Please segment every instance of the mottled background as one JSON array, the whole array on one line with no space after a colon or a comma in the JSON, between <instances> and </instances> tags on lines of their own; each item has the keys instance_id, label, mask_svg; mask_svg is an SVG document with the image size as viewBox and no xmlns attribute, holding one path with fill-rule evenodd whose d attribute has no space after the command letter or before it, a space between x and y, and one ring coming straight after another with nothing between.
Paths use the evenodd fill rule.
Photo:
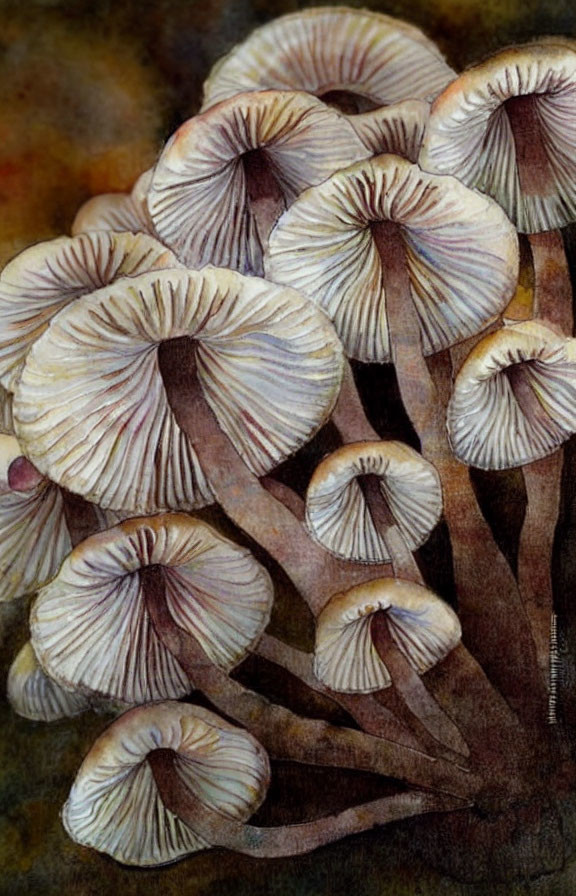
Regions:
<instances>
[{"instance_id":1,"label":"mottled background","mask_svg":"<svg viewBox=\"0 0 576 896\"><path fill-rule=\"evenodd\" d=\"M139 173L152 164L164 140L179 122L197 111L202 82L213 62L254 27L277 15L316 4L283 0L51 0L0 2L0 265L28 244L66 232L80 203L94 193L128 189ZM136 894L160 892L215 896L300 896L311 894L389 896L428 894L576 894L576 863L534 882L468 885L443 877L415 855L411 845L419 839L420 823L409 823L358 837L296 860L255 861L219 851L208 852L161 871L132 871L66 840L58 815L81 757L107 720L90 714L78 720L45 726L16 719L3 700L0 709L0 894ZM575 0L373 0L371 8L402 17L422 27L442 47L452 65L459 69L502 46L547 34L576 35ZM278 768L271 807L259 816L271 822L297 818L374 794L376 785L368 776L347 775L325 771L307 775L287 765ZM555 562L558 608L563 615L565 656L564 696L566 717L573 722L570 694L573 680L572 595L576 578L575 448L568 446L564 502ZM506 551L513 558L524 502L520 476L478 477L477 484ZM0 618L2 682L12 657L26 638L24 606L2 607ZM275 627L304 646L311 637L310 620L297 612L287 583L281 584ZM423 558L438 589L448 594L451 583L439 531ZM394 388L388 372L360 371L376 419L381 390ZM314 458L314 445L285 475L297 484ZM270 668L257 670L272 691L281 689ZM401 422L385 434L410 436ZM568 232L568 245L575 246L574 234ZM254 674L249 664L242 674Z\"/></svg>"}]
</instances>

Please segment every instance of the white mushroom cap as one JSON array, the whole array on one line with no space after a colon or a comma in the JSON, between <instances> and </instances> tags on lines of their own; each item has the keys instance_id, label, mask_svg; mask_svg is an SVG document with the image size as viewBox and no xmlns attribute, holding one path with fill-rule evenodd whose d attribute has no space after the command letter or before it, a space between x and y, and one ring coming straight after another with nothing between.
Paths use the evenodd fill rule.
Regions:
<instances>
[{"instance_id":1,"label":"white mushroom cap","mask_svg":"<svg viewBox=\"0 0 576 896\"><path fill-rule=\"evenodd\" d=\"M517 234L501 209L488 198L469 189L454 178L429 175L407 160L391 155L383 155L341 171L322 184L306 191L281 218L271 235L266 266L267 275L276 282L288 283L312 297L331 317L349 355L363 361L389 362L391 356L381 258L371 232L371 224L390 221L398 225L405 250L412 297L421 326L422 347L425 354L436 352L478 333L504 309L516 286L518 266Z\"/></svg>"},{"instance_id":2,"label":"white mushroom cap","mask_svg":"<svg viewBox=\"0 0 576 896\"><path fill-rule=\"evenodd\" d=\"M412 162L417 162L420 153L430 113L430 106L427 102L419 100L406 100L400 103L350 117L350 121L356 132L372 155L378 155L386 153L398 155Z\"/></svg>"},{"instance_id":3,"label":"white mushroom cap","mask_svg":"<svg viewBox=\"0 0 576 896\"><path fill-rule=\"evenodd\" d=\"M425 542L442 514L442 493L438 475L434 467L417 452L399 441L349 443L329 455L317 468L309 484L306 499L306 517L308 526L314 537L331 552L346 559L378 563L391 561L391 557L382 533L376 528L357 477L371 474L380 478L380 488L392 515L409 549L414 550Z\"/></svg>"},{"instance_id":4,"label":"white mushroom cap","mask_svg":"<svg viewBox=\"0 0 576 896\"><path fill-rule=\"evenodd\" d=\"M465 463L484 469L504 469L529 463L551 453L576 432L576 340L560 336L539 321L529 321L508 326L482 339L467 358L457 376L448 410L448 428L451 445L456 456ZM508 375L514 365L521 365L523 389L530 389L529 398L539 410L538 417L529 412L529 406L517 392L518 388Z\"/></svg>"},{"instance_id":5,"label":"white mushroom cap","mask_svg":"<svg viewBox=\"0 0 576 896\"><path fill-rule=\"evenodd\" d=\"M458 643L461 637L461 630L458 618L448 605L426 588L413 582L396 579L382 578L365 583L333 597L318 617L317 623L315 657L315 673L318 679L335 691L365 693L379 690L391 685L391 678L373 643L371 633L371 618L376 612L385 611L391 635L396 645L417 673L422 674L442 660Z\"/></svg>"},{"instance_id":6,"label":"white mushroom cap","mask_svg":"<svg viewBox=\"0 0 576 896\"><path fill-rule=\"evenodd\" d=\"M90 708L90 704L84 695L65 690L46 675L39 664L30 642L26 642L11 665L8 676L7 695L12 707L17 714L30 720L50 722L63 718L76 716Z\"/></svg>"},{"instance_id":7,"label":"white mushroom cap","mask_svg":"<svg viewBox=\"0 0 576 896\"><path fill-rule=\"evenodd\" d=\"M169 702L135 708L119 718L97 739L80 768L62 813L63 824L72 840L99 850L128 865L150 866L166 864L210 846L162 803L148 758L156 750L169 750L174 752L174 770L184 787L203 803L230 818L244 822L254 813L265 797L270 777L269 762L264 749L250 734L227 723L212 712L189 704Z\"/></svg>"},{"instance_id":8,"label":"white mushroom cap","mask_svg":"<svg viewBox=\"0 0 576 896\"><path fill-rule=\"evenodd\" d=\"M533 44L504 50L465 72L438 98L433 107L420 161L423 168L442 174L453 174L467 184L489 194L501 205L521 232L537 232L558 228L576 219L576 51L558 40L558 45L547 42L540 46ZM506 104L522 97L529 97L538 127L527 139L540 143L546 160L534 174L530 191L523 189L519 172L515 139ZM523 126L527 126L525 109L521 115Z\"/></svg>"},{"instance_id":9,"label":"white mushroom cap","mask_svg":"<svg viewBox=\"0 0 576 896\"><path fill-rule=\"evenodd\" d=\"M227 670L241 661L268 624L274 590L268 573L257 563L248 550L237 546L205 524L181 513L127 520L114 528L85 540L67 557L55 579L40 591L31 614L32 644L45 671L64 686L132 703L185 695L192 689L188 678L157 633L151 621L140 571L150 566L162 567L167 611L175 624L195 637L213 662Z\"/></svg>"},{"instance_id":10,"label":"white mushroom cap","mask_svg":"<svg viewBox=\"0 0 576 896\"><path fill-rule=\"evenodd\" d=\"M241 91L270 89L304 90L320 97L334 91L347 91L358 97L365 107L387 105L411 98L424 99L435 97L455 76L434 44L419 29L402 21L377 13L343 7L320 7L281 17L256 30L242 43L216 64L204 85L204 109Z\"/></svg>"},{"instance_id":11,"label":"white mushroom cap","mask_svg":"<svg viewBox=\"0 0 576 896\"><path fill-rule=\"evenodd\" d=\"M303 190L324 180L335 171L365 157L368 151L346 119L311 96L302 93L267 91L235 96L207 112L189 120L169 140L155 168L148 197L148 206L157 233L189 268L213 264L259 275L262 271L262 245L249 200L247 177L242 158L256 149L266 160L287 206Z\"/></svg>"},{"instance_id":12,"label":"white mushroom cap","mask_svg":"<svg viewBox=\"0 0 576 896\"><path fill-rule=\"evenodd\" d=\"M15 399L15 424L28 456L36 467L61 484L103 506L145 513L168 509L190 509L213 499L188 437L181 430L168 403L158 364L158 346L165 341L185 336L194 338L198 378L205 396L222 427L252 470L261 476L304 444L329 417L337 397L342 371L342 349L330 322L310 301L293 290L229 271L207 268L199 272L176 270L152 273L123 280L83 298L64 310L30 350Z\"/></svg>"},{"instance_id":13,"label":"white mushroom cap","mask_svg":"<svg viewBox=\"0 0 576 896\"><path fill-rule=\"evenodd\" d=\"M148 212L146 198L152 176L152 168L139 177L130 193L119 193L103 194L92 197L83 204L77 213L72 225L71 231L73 235L92 231L139 232L154 235L154 229Z\"/></svg>"},{"instance_id":14,"label":"white mushroom cap","mask_svg":"<svg viewBox=\"0 0 576 896\"><path fill-rule=\"evenodd\" d=\"M0 380L7 389L13 391L26 354L32 342L40 336L51 320L60 310L80 297L121 277L131 276L155 269L179 266L175 256L155 239L143 234L97 232L73 237L62 237L30 247L13 259L3 270L0 276Z\"/></svg>"}]
</instances>

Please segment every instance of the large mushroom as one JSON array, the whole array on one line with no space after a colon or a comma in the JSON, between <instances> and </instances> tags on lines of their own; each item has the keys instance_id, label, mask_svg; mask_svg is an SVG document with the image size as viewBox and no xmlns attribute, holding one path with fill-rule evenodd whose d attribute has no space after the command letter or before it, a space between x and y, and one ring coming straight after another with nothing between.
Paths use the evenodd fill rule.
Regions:
<instances>
[{"instance_id":1,"label":"large mushroom","mask_svg":"<svg viewBox=\"0 0 576 896\"><path fill-rule=\"evenodd\" d=\"M168 142L155 166L147 201L156 232L186 265L193 267L214 264L257 275L262 275L262 256L270 231L280 215L302 190L325 179L338 169L366 157L368 151L352 126L337 112L304 93L266 91L259 93L237 95L183 124Z\"/></svg>"},{"instance_id":2,"label":"large mushroom","mask_svg":"<svg viewBox=\"0 0 576 896\"><path fill-rule=\"evenodd\" d=\"M286 212L271 235L266 267L269 276L278 282L289 282L313 298L331 317L349 355L363 361L394 361L403 402L419 437L424 456L438 468L444 491L444 514L450 530L459 603L466 641L491 677L527 718L542 717L545 697L538 673L534 647L516 581L480 510L466 469L452 457L445 430L444 407L423 357L476 334L499 316L515 289L518 265L517 234L495 202L469 189L454 178L429 175L400 157L384 155L339 172L326 182L305 192ZM336 421L346 442L374 437L362 430L361 415L353 414L350 429L344 413ZM516 658L502 657L501 638L505 638ZM500 622L496 631L492 620L495 612ZM485 598L486 589L491 595L490 605Z\"/></svg>"},{"instance_id":3,"label":"large mushroom","mask_svg":"<svg viewBox=\"0 0 576 896\"><path fill-rule=\"evenodd\" d=\"M302 11L279 18L253 32L250 37L216 64L204 85L204 110L241 91L274 89L307 91L347 112L356 113L410 99L428 99L437 96L455 77L435 45L419 29L402 21L378 13L341 7L322 7Z\"/></svg>"}]
</instances>

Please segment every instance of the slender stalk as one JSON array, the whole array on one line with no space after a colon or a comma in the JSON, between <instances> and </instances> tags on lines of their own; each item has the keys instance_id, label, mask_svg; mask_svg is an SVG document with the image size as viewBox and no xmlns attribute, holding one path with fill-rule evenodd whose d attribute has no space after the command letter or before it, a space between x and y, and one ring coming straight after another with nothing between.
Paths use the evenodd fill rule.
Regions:
<instances>
[{"instance_id":1,"label":"slender stalk","mask_svg":"<svg viewBox=\"0 0 576 896\"><path fill-rule=\"evenodd\" d=\"M342 383L338 400L332 415L332 421L346 442L361 440L366 441L380 441L381 438L368 421L365 410L356 385L352 369L348 361L345 361ZM360 432L363 434L357 439L348 437L348 433Z\"/></svg>"},{"instance_id":2,"label":"slender stalk","mask_svg":"<svg viewBox=\"0 0 576 896\"><path fill-rule=\"evenodd\" d=\"M258 827L236 821L207 806L183 785L174 767L174 754L168 750L158 750L149 754L148 758L163 804L211 846L221 846L257 858L273 858L305 854L344 837L387 823L430 812L444 812L465 808L467 804L459 800L424 793L410 792L387 797L357 806L339 813L301 824L273 827Z\"/></svg>"},{"instance_id":3,"label":"slender stalk","mask_svg":"<svg viewBox=\"0 0 576 896\"><path fill-rule=\"evenodd\" d=\"M322 694L344 709L355 719L365 732L403 745L415 750L424 751L424 746L395 716L389 709L382 705L372 695L363 695L361 699L354 695L337 693L324 685L315 677L313 669L313 656L286 644L270 635L264 634L255 649L256 654L280 666L304 682L309 688Z\"/></svg>"},{"instance_id":4,"label":"slender stalk","mask_svg":"<svg viewBox=\"0 0 576 896\"><path fill-rule=\"evenodd\" d=\"M373 224L374 238L383 261L388 317L394 361L404 405L420 438L423 455L437 467L444 490L444 514L451 536L455 578L465 641L492 680L523 719L535 725L545 717L545 695L527 617L514 576L498 547L477 503L467 469L454 458L449 447L444 421L444 412L422 354L419 324L412 301L403 241L398 225ZM506 651L502 651L502 643L506 643Z\"/></svg>"},{"instance_id":5,"label":"slender stalk","mask_svg":"<svg viewBox=\"0 0 576 896\"><path fill-rule=\"evenodd\" d=\"M159 353L160 366L169 401L179 426L187 435L209 480L217 501L232 520L263 547L284 569L315 615L335 592L346 589L366 579L366 568L363 564L347 563L332 556L313 541L302 524L286 507L264 488L256 476L252 474L220 427L212 411L205 400L195 372L195 361L193 340L185 338L162 344ZM383 564L370 569L371 578L389 574L390 566Z\"/></svg>"},{"instance_id":6,"label":"slender stalk","mask_svg":"<svg viewBox=\"0 0 576 896\"><path fill-rule=\"evenodd\" d=\"M147 608L155 630L167 648L176 658L190 679L222 713L244 726L256 737L274 758L287 759L312 765L336 766L373 772L408 782L416 786L448 793L468 799L479 789L479 782L474 776L439 759L433 759L423 754L387 740L354 730L335 726L322 721L303 718L241 685L211 663L196 640L174 623L165 600L163 575L160 567L149 567L140 571Z\"/></svg>"},{"instance_id":7,"label":"slender stalk","mask_svg":"<svg viewBox=\"0 0 576 896\"><path fill-rule=\"evenodd\" d=\"M374 474L366 474L356 478L363 494L370 514L376 530L381 534L391 559L394 575L398 578L402 578L422 583L422 577L412 553L408 547L397 525L380 486L380 477Z\"/></svg>"},{"instance_id":8,"label":"slender stalk","mask_svg":"<svg viewBox=\"0 0 576 896\"><path fill-rule=\"evenodd\" d=\"M275 177L271 166L264 152L258 148L245 153L242 157L242 162L244 170L250 211L254 219L259 241L263 249L267 246L270 233L281 215L285 209L285 201L283 193Z\"/></svg>"}]
</instances>

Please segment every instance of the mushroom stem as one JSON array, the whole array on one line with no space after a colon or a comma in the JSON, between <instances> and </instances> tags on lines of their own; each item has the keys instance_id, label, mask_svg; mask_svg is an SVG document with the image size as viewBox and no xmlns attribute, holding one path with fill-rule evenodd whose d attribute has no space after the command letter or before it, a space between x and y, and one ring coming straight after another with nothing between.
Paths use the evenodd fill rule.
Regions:
<instances>
[{"instance_id":1,"label":"mushroom stem","mask_svg":"<svg viewBox=\"0 0 576 896\"><path fill-rule=\"evenodd\" d=\"M386 797L308 822L294 825L271 827L259 827L236 821L209 807L184 786L174 767L174 754L168 750L156 750L147 756L163 805L210 845L223 847L258 858L275 858L305 854L329 843L376 826L430 812L443 812L466 808L465 802L451 798L416 792L408 792Z\"/></svg>"},{"instance_id":2,"label":"mushroom stem","mask_svg":"<svg viewBox=\"0 0 576 896\"><path fill-rule=\"evenodd\" d=\"M310 688L324 695L347 711L352 718L360 725L365 732L423 752L424 746L407 727L402 724L389 709L382 705L371 695L362 695L360 700L357 695L338 693L325 686L315 677L313 669L313 655L291 646L265 633L255 649L256 654L280 666L298 678Z\"/></svg>"},{"instance_id":3,"label":"mushroom stem","mask_svg":"<svg viewBox=\"0 0 576 896\"><path fill-rule=\"evenodd\" d=\"M72 547L74 547L87 538L100 530L95 506L80 496L63 489L62 492L64 514L71 541Z\"/></svg>"},{"instance_id":4,"label":"mushroom stem","mask_svg":"<svg viewBox=\"0 0 576 896\"><path fill-rule=\"evenodd\" d=\"M161 344L159 351L159 362L169 401L179 426L187 435L209 480L216 499L230 518L244 531L258 542L284 569L315 615L336 590L344 590L366 578L366 567L361 564L344 562L327 553L309 537L305 528L282 503L263 487L258 479L248 468L220 427L204 396L196 374L193 340L185 338ZM371 569L375 578L389 573L389 565L383 564Z\"/></svg>"},{"instance_id":5,"label":"mushroom stem","mask_svg":"<svg viewBox=\"0 0 576 896\"><path fill-rule=\"evenodd\" d=\"M307 764L342 767L373 772L408 782L416 786L448 793L468 799L476 792L480 784L474 776L440 759L434 759L422 753L366 733L332 725L323 721L303 718L235 681L210 661L195 638L174 623L165 600L164 578L160 567L150 567L140 571L147 608L156 633L194 683L222 713L244 726L260 741L273 758L286 759Z\"/></svg>"},{"instance_id":6,"label":"mushroom stem","mask_svg":"<svg viewBox=\"0 0 576 896\"><path fill-rule=\"evenodd\" d=\"M572 298L572 287L564 245L560 231L551 231L528 235L534 271L534 316L548 322L566 336L571 336L573 327Z\"/></svg>"},{"instance_id":7,"label":"mushroom stem","mask_svg":"<svg viewBox=\"0 0 576 896\"><path fill-rule=\"evenodd\" d=\"M350 363L346 360L344 366L342 383L338 399L331 418L334 424L345 442L352 442L358 440L350 435L359 432L363 433L362 440L371 441L380 441L381 437L372 427L367 418L365 410L355 382L354 375Z\"/></svg>"},{"instance_id":8,"label":"mushroom stem","mask_svg":"<svg viewBox=\"0 0 576 896\"><path fill-rule=\"evenodd\" d=\"M242 157L242 163L245 175L250 212L254 218L256 229L261 246L265 249L271 231L285 208L285 201L283 193L274 175L272 167L265 153L260 148L246 152Z\"/></svg>"},{"instance_id":9,"label":"mushroom stem","mask_svg":"<svg viewBox=\"0 0 576 896\"><path fill-rule=\"evenodd\" d=\"M382 261L393 358L404 405L420 438L423 455L436 466L443 486L444 515L451 537L455 580L464 641L478 659L488 675L523 719L537 725L545 716L546 698L526 613L515 578L479 508L466 467L453 458L448 442L444 420L445 411L440 402L421 349L420 327L412 299L405 249L400 226L389 222L372 224L373 233ZM506 652L502 652L501 643L508 645Z\"/></svg>"},{"instance_id":10,"label":"mushroom stem","mask_svg":"<svg viewBox=\"0 0 576 896\"><path fill-rule=\"evenodd\" d=\"M394 519L380 485L380 478L374 474L366 474L356 478L364 496L376 530L381 533L391 558L394 575L398 578L406 579L424 584L421 574L413 555L406 543Z\"/></svg>"},{"instance_id":11,"label":"mushroom stem","mask_svg":"<svg viewBox=\"0 0 576 896\"><path fill-rule=\"evenodd\" d=\"M427 690L420 677L397 646L391 634L386 613L378 610L373 616L370 625L371 635L375 649L390 673L392 684L405 701L408 707L432 735L436 739L450 747L454 752L469 756L468 747L459 729L441 708Z\"/></svg>"}]
</instances>

